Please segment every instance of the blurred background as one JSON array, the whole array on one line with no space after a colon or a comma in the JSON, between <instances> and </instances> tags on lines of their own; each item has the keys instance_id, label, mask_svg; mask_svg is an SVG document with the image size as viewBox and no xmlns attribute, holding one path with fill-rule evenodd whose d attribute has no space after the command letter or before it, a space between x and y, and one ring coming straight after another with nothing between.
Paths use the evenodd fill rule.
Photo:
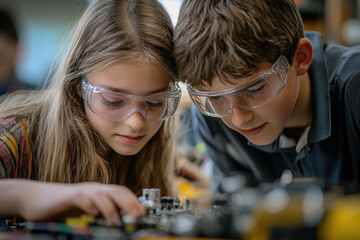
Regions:
<instances>
[{"instance_id":1,"label":"blurred background","mask_svg":"<svg viewBox=\"0 0 360 240\"><path fill-rule=\"evenodd\" d=\"M47 77L52 66L61 60L67 48L66 40L69 36L69 32L77 22L86 7L94 0L0 0L0 8L9 12L15 21L18 32L18 54L15 72L16 76L20 81L28 83L34 86L41 86ZM317 30L322 33L326 42L341 43L339 44L350 45L360 44L360 0L295 0L299 7L304 20L305 30ZM181 0L161 0L171 17L174 24L176 23L179 8L181 4Z\"/></svg>"},{"instance_id":2,"label":"blurred background","mask_svg":"<svg viewBox=\"0 0 360 240\"><path fill-rule=\"evenodd\" d=\"M13 19L17 28L18 38L18 46L16 67L15 72L16 78L33 86L41 86L49 75L49 71L63 58L68 46L70 32L71 32L84 11L93 0L4 0L0 0L0 10L8 12ZM164 0L163 3L167 8L170 15L174 22L177 17L177 13L181 2L180 0Z\"/></svg>"},{"instance_id":3,"label":"blurred background","mask_svg":"<svg viewBox=\"0 0 360 240\"><path fill-rule=\"evenodd\" d=\"M18 31L18 54L16 70L15 72L17 79L32 84L30 85L39 86L44 82L53 63L61 59L61 55L66 51L59 51L65 41L66 35L71 29L79 18L89 3L87 0L64 0L60 1L56 0L0 0L0 8L9 12L13 18Z\"/></svg>"}]
</instances>

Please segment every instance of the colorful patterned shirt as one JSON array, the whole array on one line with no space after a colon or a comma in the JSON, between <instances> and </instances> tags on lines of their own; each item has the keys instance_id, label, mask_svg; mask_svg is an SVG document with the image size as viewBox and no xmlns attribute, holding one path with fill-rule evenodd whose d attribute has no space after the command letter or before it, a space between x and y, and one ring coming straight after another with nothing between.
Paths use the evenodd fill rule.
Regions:
<instances>
[{"instance_id":1,"label":"colorful patterned shirt","mask_svg":"<svg viewBox=\"0 0 360 240\"><path fill-rule=\"evenodd\" d=\"M20 178L31 179L31 173L32 155L28 132L29 124L29 120L25 119L17 120L13 118L9 118L5 119L0 119L0 178Z\"/></svg>"}]
</instances>

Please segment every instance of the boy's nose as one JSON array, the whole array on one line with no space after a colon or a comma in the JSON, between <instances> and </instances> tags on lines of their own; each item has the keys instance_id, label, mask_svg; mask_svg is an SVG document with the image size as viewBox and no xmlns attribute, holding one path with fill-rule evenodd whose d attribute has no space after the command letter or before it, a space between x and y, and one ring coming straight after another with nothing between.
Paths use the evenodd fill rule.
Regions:
<instances>
[{"instance_id":1,"label":"boy's nose","mask_svg":"<svg viewBox=\"0 0 360 240\"><path fill-rule=\"evenodd\" d=\"M252 111L234 106L233 106L231 110L231 118L233 125L239 128L246 126L251 120L253 118L253 114Z\"/></svg>"}]
</instances>

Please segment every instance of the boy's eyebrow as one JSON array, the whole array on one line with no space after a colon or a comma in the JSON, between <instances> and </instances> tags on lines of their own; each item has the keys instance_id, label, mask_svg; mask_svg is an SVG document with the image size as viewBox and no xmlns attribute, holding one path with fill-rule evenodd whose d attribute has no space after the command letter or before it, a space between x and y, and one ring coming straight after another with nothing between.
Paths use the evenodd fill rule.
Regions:
<instances>
[{"instance_id":1,"label":"boy's eyebrow","mask_svg":"<svg viewBox=\"0 0 360 240\"><path fill-rule=\"evenodd\" d=\"M261 72L255 77L251 79L246 80L242 80L245 81L240 83L236 82L240 79L236 80L228 81L228 83L233 85L234 86L227 88L229 89L237 87L239 87L239 89L244 88L246 88L250 86L254 83L265 80L262 77L264 73L271 71L271 69L267 69L267 70ZM212 92L213 91L209 85L207 84L205 85L198 85L197 87L193 86L193 88L198 90L199 91L208 92Z\"/></svg>"},{"instance_id":2,"label":"boy's eyebrow","mask_svg":"<svg viewBox=\"0 0 360 240\"><path fill-rule=\"evenodd\" d=\"M261 70L253 74L254 75L251 79L243 80L245 79L241 79L246 82L244 82L238 83L239 79L226 80L228 81L225 81L231 84L241 86L239 85L247 86L245 85L250 85L254 82L261 80L265 73L266 74L273 72L273 68L272 67L274 64L268 68ZM212 91L208 89L212 87L210 85L204 81L204 84L193 86L192 87L200 91ZM247 76L249 77L243 77L245 78L249 78L252 76Z\"/></svg>"}]
</instances>

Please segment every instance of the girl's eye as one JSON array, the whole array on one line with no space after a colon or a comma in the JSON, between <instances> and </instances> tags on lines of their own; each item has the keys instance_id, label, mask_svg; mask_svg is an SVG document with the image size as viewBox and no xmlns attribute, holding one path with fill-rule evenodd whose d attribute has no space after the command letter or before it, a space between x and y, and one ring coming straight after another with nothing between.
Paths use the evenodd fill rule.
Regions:
<instances>
[{"instance_id":1,"label":"girl's eye","mask_svg":"<svg viewBox=\"0 0 360 240\"><path fill-rule=\"evenodd\" d=\"M105 106L114 107L120 107L126 102L122 99L108 99L103 96L102 95L102 100L103 104L107 105Z\"/></svg>"}]
</instances>

